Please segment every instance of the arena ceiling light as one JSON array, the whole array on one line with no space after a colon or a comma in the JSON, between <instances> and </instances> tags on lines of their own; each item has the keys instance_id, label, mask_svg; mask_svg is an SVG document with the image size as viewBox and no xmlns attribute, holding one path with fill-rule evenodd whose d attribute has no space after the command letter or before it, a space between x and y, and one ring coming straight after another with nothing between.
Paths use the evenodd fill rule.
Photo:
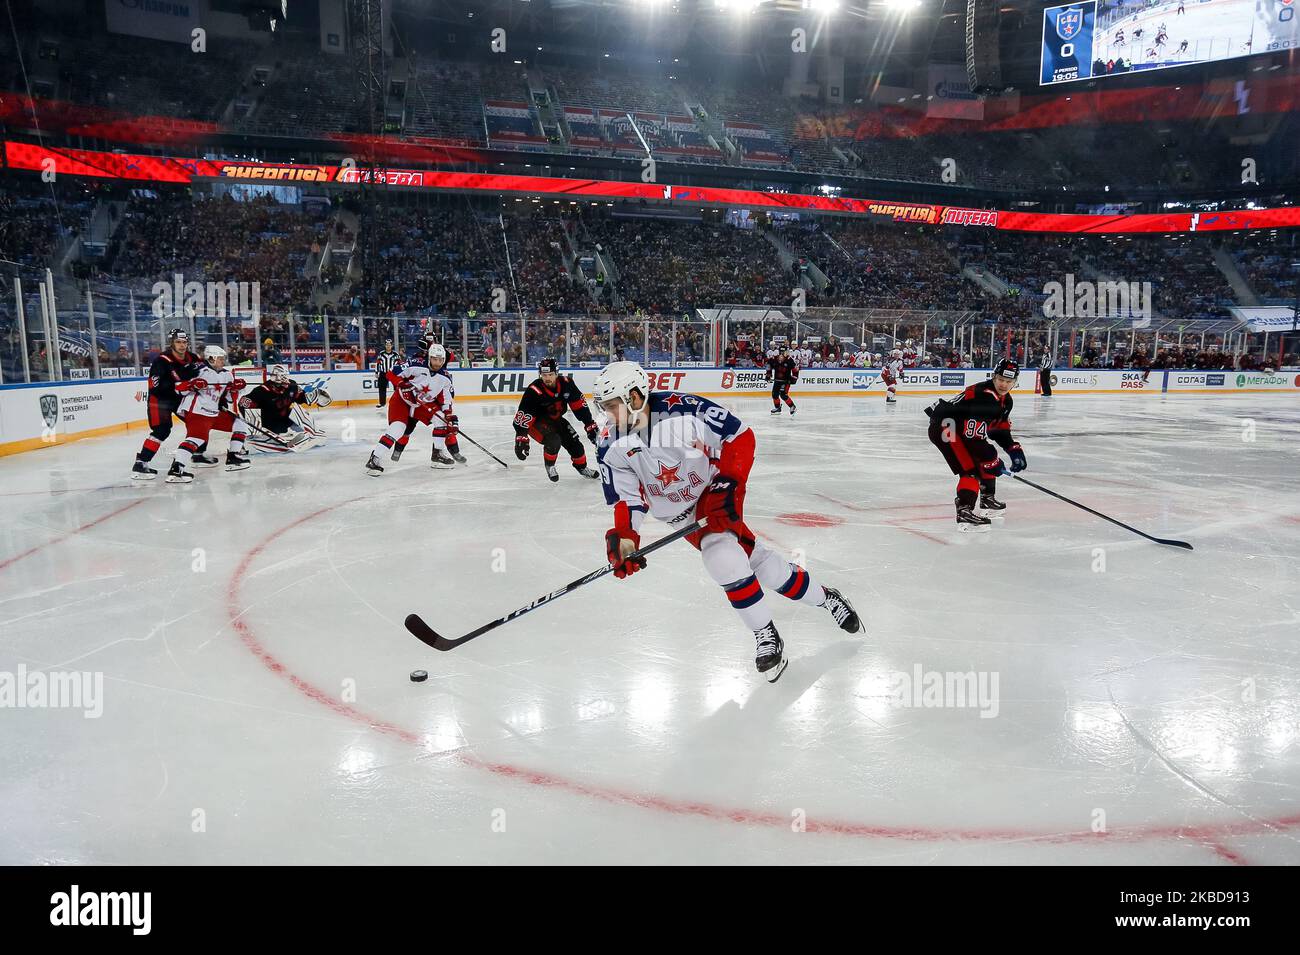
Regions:
<instances>
[{"instance_id":1,"label":"arena ceiling light","mask_svg":"<svg viewBox=\"0 0 1300 955\"><path fill-rule=\"evenodd\" d=\"M807 9L825 14L829 14L838 10L840 6L839 0L803 0L803 8Z\"/></svg>"},{"instance_id":2,"label":"arena ceiling light","mask_svg":"<svg viewBox=\"0 0 1300 955\"><path fill-rule=\"evenodd\" d=\"M904 15L917 9L922 5L922 0L884 0L883 6L887 9Z\"/></svg>"}]
</instances>

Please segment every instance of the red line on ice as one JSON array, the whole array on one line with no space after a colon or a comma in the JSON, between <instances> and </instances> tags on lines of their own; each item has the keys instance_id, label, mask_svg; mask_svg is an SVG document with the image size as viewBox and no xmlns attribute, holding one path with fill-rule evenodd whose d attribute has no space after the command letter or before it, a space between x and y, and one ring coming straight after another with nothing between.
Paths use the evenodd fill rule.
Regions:
<instances>
[{"instance_id":1,"label":"red line on ice","mask_svg":"<svg viewBox=\"0 0 1300 955\"><path fill-rule=\"evenodd\" d=\"M1216 853L1234 865L1245 866L1250 864L1243 856L1219 842L1211 842L1208 845Z\"/></svg>"},{"instance_id":2,"label":"red line on ice","mask_svg":"<svg viewBox=\"0 0 1300 955\"><path fill-rule=\"evenodd\" d=\"M69 538L98 525L145 502L146 499L139 499L128 504L47 542L37 545L21 553L0 562L0 571L4 570L13 564L41 550L59 543Z\"/></svg>"},{"instance_id":3,"label":"red line on ice","mask_svg":"<svg viewBox=\"0 0 1300 955\"><path fill-rule=\"evenodd\" d=\"M1300 813L1275 819L1186 825L1154 825L1127 827L1100 832L1085 830L1052 832L1010 828L963 828L884 825L840 820L807 818L806 832L861 838L880 838L913 841L1027 841L1056 844L1114 840L1123 842L1181 838L1197 840L1220 855L1241 858L1218 842L1233 836L1266 834L1300 825ZM785 814L742 807L733 807L590 784L538 769L484 760L465 753L456 753L453 758L462 765L514 781L600 801L681 816L789 830L793 818ZM322 507L274 531L246 553L232 575L226 592L231 623L246 647L271 671L310 699L355 722L412 745L423 747L425 740L419 733L367 714L295 674L263 645L239 608L241 587L254 561L273 542L306 522L363 498L358 497Z\"/></svg>"}]
</instances>

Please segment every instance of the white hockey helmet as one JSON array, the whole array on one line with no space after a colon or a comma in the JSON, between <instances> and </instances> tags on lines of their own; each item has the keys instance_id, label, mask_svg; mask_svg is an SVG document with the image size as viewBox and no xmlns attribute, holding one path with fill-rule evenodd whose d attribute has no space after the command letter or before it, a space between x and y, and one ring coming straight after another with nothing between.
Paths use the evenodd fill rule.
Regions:
<instances>
[{"instance_id":1,"label":"white hockey helmet","mask_svg":"<svg viewBox=\"0 0 1300 955\"><path fill-rule=\"evenodd\" d=\"M902 353L901 349L895 348L890 353L890 358L902 358Z\"/></svg>"},{"instance_id":2,"label":"white hockey helmet","mask_svg":"<svg viewBox=\"0 0 1300 955\"><path fill-rule=\"evenodd\" d=\"M913 339L910 338L905 341L905 346L909 347L914 346L915 343Z\"/></svg>"},{"instance_id":3,"label":"white hockey helmet","mask_svg":"<svg viewBox=\"0 0 1300 955\"><path fill-rule=\"evenodd\" d=\"M630 361L621 361L608 364L597 375L592 387L593 398L598 406L604 410L605 403L620 398L631 412L632 406L631 393L634 389L640 392L644 401L648 402L650 395L649 380L646 372L638 363Z\"/></svg>"},{"instance_id":4,"label":"white hockey helmet","mask_svg":"<svg viewBox=\"0 0 1300 955\"><path fill-rule=\"evenodd\" d=\"M203 357L206 362L212 364L213 360L219 358L223 360L223 367L228 358L227 352L222 347L210 344L205 346L203 353Z\"/></svg>"},{"instance_id":5,"label":"white hockey helmet","mask_svg":"<svg viewBox=\"0 0 1300 955\"><path fill-rule=\"evenodd\" d=\"M267 381L279 384L288 384L291 380L290 376L286 367L281 364L272 365L267 374Z\"/></svg>"},{"instance_id":6,"label":"white hockey helmet","mask_svg":"<svg viewBox=\"0 0 1300 955\"><path fill-rule=\"evenodd\" d=\"M447 354L444 346L436 342L432 342L428 344L427 355L428 359L439 358L445 365L447 358Z\"/></svg>"}]
</instances>

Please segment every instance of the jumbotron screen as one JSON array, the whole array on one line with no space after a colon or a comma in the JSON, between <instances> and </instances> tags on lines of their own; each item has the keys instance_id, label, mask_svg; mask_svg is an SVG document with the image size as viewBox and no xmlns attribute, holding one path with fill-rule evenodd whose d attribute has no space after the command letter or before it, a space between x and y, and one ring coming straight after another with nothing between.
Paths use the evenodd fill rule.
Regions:
<instances>
[{"instance_id":1,"label":"jumbotron screen","mask_svg":"<svg viewBox=\"0 0 1300 955\"><path fill-rule=\"evenodd\" d=\"M1085 0L1044 9L1039 84L1047 85L1157 69L1164 69L1300 47L1296 13L1299 0L1127 0Z\"/></svg>"}]
</instances>

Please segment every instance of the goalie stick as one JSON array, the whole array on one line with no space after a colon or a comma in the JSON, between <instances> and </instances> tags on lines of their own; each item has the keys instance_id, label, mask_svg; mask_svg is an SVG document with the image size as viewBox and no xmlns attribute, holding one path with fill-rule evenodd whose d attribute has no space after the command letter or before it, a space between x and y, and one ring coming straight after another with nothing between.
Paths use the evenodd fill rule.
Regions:
<instances>
[{"instance_id":1,"label":"goalie stick","mask_svg":"<svg viewBox=\"0 0 1300 955\"><path fill-rule=\"evenodd\" d=\"M259 435L281 446L287 451L294 452L297 448L281 439L273 433L266 430L255 424L246 418L240 417L251 430L258 432Z\"/></svg>"},{"instance_id":2,"label":"goalie stick","mask_svg":"<svg viewBox=\"0 0 1300 955\"><path fill-rule=\"evenodd\" d=\"M604 566L550 593L538 597L529 604L484 625L458 638L450 639L436 632L417 614L412 613L405 618L404 624L407 630L428 646L441 651L448 651L538 608L611 572L614 568L606 562ZM630 554L625 560L643 557L704 527L702 522L696 521Z\"/></svg>"}]
</instances>

